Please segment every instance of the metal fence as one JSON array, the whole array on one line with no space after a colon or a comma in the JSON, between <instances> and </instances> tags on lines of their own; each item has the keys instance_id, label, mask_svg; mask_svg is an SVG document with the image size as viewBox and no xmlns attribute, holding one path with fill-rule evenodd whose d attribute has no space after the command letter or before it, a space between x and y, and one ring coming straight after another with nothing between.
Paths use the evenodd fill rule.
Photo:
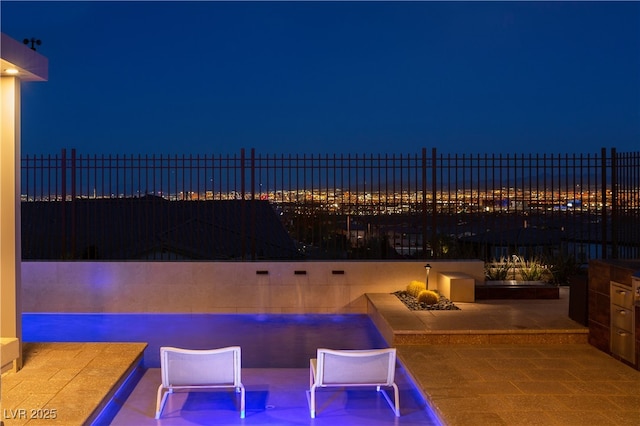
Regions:
<instances>
[{"instance_id":1,"label":"metal fence","mask_svg":"<svg viewBox=\"0 0 640 426\"><path fill-rule=\"evenodd\" d=\"M488 260L514 255L528 256L548 254L573 257L581 263L593 258L640 258L640 215L640 153L617 153L614 148L593 154L450 155L425 148L414 154L379 154L271 155L242 150L236 155L78 155L75 150L62 150L59 155L24 156L21 162L23 259L76 259L80 258L174 260L203 259L374 259L397 258L480 258Z\"/></svg>"}]
</instances>

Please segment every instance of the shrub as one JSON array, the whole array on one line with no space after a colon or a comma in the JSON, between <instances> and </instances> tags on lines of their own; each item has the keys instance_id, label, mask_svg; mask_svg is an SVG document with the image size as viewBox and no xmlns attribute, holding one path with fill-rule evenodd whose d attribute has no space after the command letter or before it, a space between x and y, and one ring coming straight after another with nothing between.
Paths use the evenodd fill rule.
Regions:
<instances>
[{"instance_id":1,"label":"shrub","mask_svg":"<svg viewBox=\"0 0 640 426\"><path fill-rule=\"evenodd\" d=\"M509 258L501 257L499 261L495 259L490 263L485 265L485 275L488 280L495 280L499 281L508 280L509 272L514 268L514 264Z\"/></svg>"},{"instance_id":2,"label":"shrub","mask_svg":"<svg viewBox=\"0 0 640 426\"><path fill-rule=\"evenodd\" d=\"M419 281L415 281L414 279L407 287L407 293L417 298L421 291L427 290L426 289L426 283Z\"/></svg>"},{"instance_id":3,"label":"shrub","mask_svg":"<svg viewBox=\"0 0 640 426\"><path fill-rule=\"evenodd\" d=\"M550 265L549 270L551 277L551 283L558 285L568 284L571 277L583 273L578 262L574 256L569 254L559 254L549 260Z\"/></svg>"},{"instance_id":4,"label":"shrub","mask_svg":"<svg viewBox=\"0 0 640 426\"><path fill-rule=\"evenodd\" d=\"M520 273L522 281L540 281L544 280L547 271L546 268L539 259L535 258L528 260L521 257L517 257L516 260L520 269Z\"/></svg>"},{"instance_id":5,"label":"shrub","mask_svg":"<svg viewBox=\"0 0 640 426\"><path fill-rule=\"evenodd\" d=\"M419 302L424 304L431 305L438 303L439 299L439 298L438 294L431 290L424 290L419 293L419 294L417 298Z\"/></svg>"}]
</instances>

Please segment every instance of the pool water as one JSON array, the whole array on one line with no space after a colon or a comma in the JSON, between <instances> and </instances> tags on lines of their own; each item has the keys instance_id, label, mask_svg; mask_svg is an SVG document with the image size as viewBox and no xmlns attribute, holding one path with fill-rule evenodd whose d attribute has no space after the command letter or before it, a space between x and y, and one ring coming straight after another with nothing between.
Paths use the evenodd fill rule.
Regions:
<instances>
[{"instance_id":1,"label":"pool water","mask_svg":"<svg viewBox=\"0 0 640 426\"><path fill-rule=\"evenodd\" d=\"M309 358L314 358L318 347L341 349L359 349L382 348L388 346L368 316L363 314L330 315L314 314L178 314L56 313L22 313L23 341L28 342L148 342L144 357L144 367L149 368L160 368L159 351L160 346L171 346L192 349L208 349L229 346L242 346L242 366L248 368L308 368Z\"/></svg>"}]
</instances>

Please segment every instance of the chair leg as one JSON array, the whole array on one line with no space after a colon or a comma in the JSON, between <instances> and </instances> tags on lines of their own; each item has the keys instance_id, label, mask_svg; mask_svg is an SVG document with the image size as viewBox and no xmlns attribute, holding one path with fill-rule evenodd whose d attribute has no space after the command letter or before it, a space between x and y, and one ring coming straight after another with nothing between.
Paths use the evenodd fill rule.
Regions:
<instances>
[{"instance_id":1,"label":"chair leg","mask_svg":"<svg viewBox=\"0 0 640 426\"><path fill-rule=\"evenodd\" d=\"M161 384L158 389L157 394L157 401L156 408L155 419L159 419L161 417L161 413L163 409L166 402L166 400L171 390L169 390L163 394L163 389L164 391L163 385Z\"/></svg>"},{"instance_id":2,"label":"chair leg","mask_svg":"<svg viewBox=\"0 0 640 426\"><path fill-rule=\"evenodd\" d=\"M395 408L394 412L396 416L396 417L400 417L399 395L399 391L398 386L394 383L392 383L393 389L394 387L394 392Z\"/></svg>"},{"instance_id":3,"label":"chair leg","mask_svg":"<svg viewBox=\"0 0 640 426\"><path fill-rule=\"evenodd\" d=\"M379 386L376 387L377 391L381 393L389 405L392 410L393 410L396 417L400 417L399 398L399 390L396 384L392 382L392 386L394 390L394 402L391 401L389 396L386 391Z\"/></svg>"},{"instance_id":4,"label":"chair leg","mask_svg":"<svg viewBox=\"0 0 640 426\"><path fill-rule=\"evenodd\" d=\"M240 415L241 419L244 419L245 417L245 389L243 385L242 387L240 387L241 398L240 409Z\"/></svg>"},{"instance_id":5,"label":"chair leg","mask_svg":"<svg viewBox=\"0 0 640 426\"><path fill-rule=\"evenodd\" d=\"M311 418L315 418L316 414L316 410L315 403L316 403L315 398L315 394L316 386L315 384L310 387L310 416Z\"/></svg>"},{"instance_id":6,"label":"chair leg","mask_svg":"<svg viewBox=\"0 0 640 426\"><path fill-rule=\"evenodd\" d=\"M315 391L316 387L315 382L315 372L313 363L314 361L313 358L310 362L309 378L310 396L310 414L311 418L315 418Z\"/></svg>"}]
</instances>

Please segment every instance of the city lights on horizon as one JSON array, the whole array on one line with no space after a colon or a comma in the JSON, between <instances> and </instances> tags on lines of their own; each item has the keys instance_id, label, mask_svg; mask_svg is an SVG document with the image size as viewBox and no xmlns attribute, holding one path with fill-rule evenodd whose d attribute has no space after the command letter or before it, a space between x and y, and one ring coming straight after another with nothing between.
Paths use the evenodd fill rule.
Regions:
<instances>
[{"instance_id":1,"label":"city lights on horizon","mask_svg":"<svg viewBox=\"0 0 640 426\"><path fill-rule=\"evenodd\" d=\"M159 191L132 195L118 194L97 195L95 189L91 195L77 195L76 199L89 200L119 198L138 198L146 196L155 196L170 201L253 200L267 201L275 205L304 205L315 210L336 213L387 215L409 213L421 211L425 202L428 207L433 205L434 195L428 191L368 192L341 190L301 189L299 190L276 190L242 193L238 191L222 192L205 191L201 193L193 191L170 193ZM542 211L563 210L580 211L601 210L603 206L610 207L611 201L609 197L605 203L602 202L602 191L598 189L591 190L545 191L502 188L489 190L485 192L476 190L439 191L435 193L436 212L461 213L481 213L495 211ZM44 197L40 198L22 195L22 201L61 201L63 196ZM623 198L618 197L618 201L624 201L626 194L621 194ZM66 201L72 201L72 196L67 194Z\"/></svg>"}]
</instances>

